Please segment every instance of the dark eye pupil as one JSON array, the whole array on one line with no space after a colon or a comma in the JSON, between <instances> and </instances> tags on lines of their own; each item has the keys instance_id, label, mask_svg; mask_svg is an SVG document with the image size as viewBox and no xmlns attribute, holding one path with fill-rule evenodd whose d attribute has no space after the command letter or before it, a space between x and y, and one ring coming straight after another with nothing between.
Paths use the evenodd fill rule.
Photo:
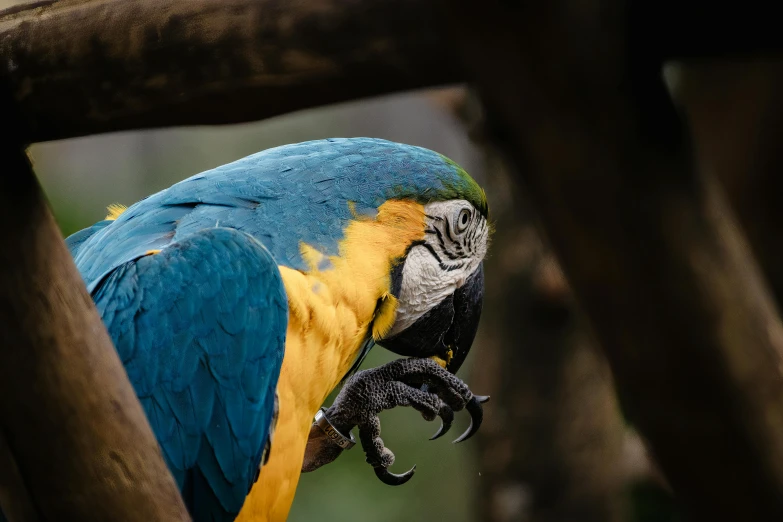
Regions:
<instances>
[{"instance_id":1,"label":"dark eye pupil","mask_svg":"<svg viewBox=\"0 0 783 522\"><path fill-rule=\"evenodd\" d=\"M467 214L463 214L462 219L462 224L466 224L468 219Z\"/></svg>"}]
</instances>

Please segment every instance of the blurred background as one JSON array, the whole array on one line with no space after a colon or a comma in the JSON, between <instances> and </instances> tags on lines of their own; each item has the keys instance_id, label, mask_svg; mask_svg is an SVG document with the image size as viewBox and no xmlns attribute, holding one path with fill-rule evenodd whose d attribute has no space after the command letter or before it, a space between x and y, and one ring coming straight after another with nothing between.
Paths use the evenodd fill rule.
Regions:
<instances>
[{"instance_id":1,"label":"blurred background","mask_svg":"<svg viewBox=\"0 0 783 522\"><path fill-rule=\"evenodd\" d=\"M303 476L289 520L296 522L308 520L374 521L425 520L458 522L557 521L680 521L666 485L649 461L642 441L622 417L607 365L591 339L555 260L536 229L534 216L521 188L511 183L503 161L482 139L481 113L473 96L460 86L366 100L311 110L250 124L221 127L200 127L114 134L33 145L30 150L35 168L65 237L103 218L110 203L129 204L192 175L273 146L321 138L371 136L426 147L440 152L463 166L487 191L496 231L486 263L486 303L477 341L460 375L476 393L493 396L485 408L485 423L477 436L462 445L452 445L447 437L428 442L438 423L427 423L414 411L402 408L381 414L384 442L398 456L393 471L401 472L417 464L416 477L404 487L392 488L378 482L360 449L344 453L335 463ZM377 346L363 366L377 366L394 358ZM453 427L453 439L467 426L463 413ZM22 1L0 0L1 9Z\"/></svg>"}]
</instances>

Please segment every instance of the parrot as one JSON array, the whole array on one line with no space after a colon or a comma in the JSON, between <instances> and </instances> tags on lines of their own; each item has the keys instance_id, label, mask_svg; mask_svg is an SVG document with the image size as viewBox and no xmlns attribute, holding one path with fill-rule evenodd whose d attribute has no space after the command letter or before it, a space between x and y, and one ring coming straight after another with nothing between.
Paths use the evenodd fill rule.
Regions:
<instances>
[{"instance_id":1,"label":"parrot","mask_svg":"<svg viewBox=\"0 0 783 522\"><path fill-rule=\"evenodd\" d=\"M329 138L271 148L193 176L128 206L110 205L105 219L66 238L70 252L113 342L192 518L196 521L282 521L287 518L300 475L330 460L305 463L307 443L321 430L313 421L320 410L328 425L344 436L357 425L362 445L379 478L388 484L402 484L413 474L395 475L388 470L394 459L380 438L379 410L411 405L429 420L441 417L440 437L450 427L454 412L464 408L472 415L471 427L461 439L471 436L481 423L481 401L455 374L473 344L481 312L484 280L483 264L491 229L485 192L457 163L430 149L373 138ZM375 343L403 357L376 369L357 371L364 358ZM344 383L331 409L321 409L329 394Z\"/></svg>"}]
</instances>

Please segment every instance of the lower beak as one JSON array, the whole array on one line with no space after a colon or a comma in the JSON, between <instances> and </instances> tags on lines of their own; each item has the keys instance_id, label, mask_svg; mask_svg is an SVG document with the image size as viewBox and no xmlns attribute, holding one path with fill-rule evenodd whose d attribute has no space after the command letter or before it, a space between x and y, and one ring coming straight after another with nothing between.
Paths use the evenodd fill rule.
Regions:
<instances>
[{"instance_id":1,"label":"lower beak","mask_svg":"<svg viewBox=\"0 0 783 522\"><path fill-rule=\"evenodd\" d=\"M451 348L452 352L451 357L446 359L446 369L455 375L470 351L478 329L483 303L484 277L483 264L481 264L466 283L454 293L454 316L452 324L444 339L446 346Z\"/></svg>"},{"instance_id":2,"label":"lower beak","mask_svg":"<svg viewBox=\"0 0 783 522\"><path fill-rule=\"evenodd\" d=\"M464 361L470 350L478 328L483 301L484 275L483 264L478 267L465 284L405 330L395 336L378 342L385 348L400 355L424 358L433 357L446 362L445 368L452 373L456 373Z\"/></svg>"}]
</instances>

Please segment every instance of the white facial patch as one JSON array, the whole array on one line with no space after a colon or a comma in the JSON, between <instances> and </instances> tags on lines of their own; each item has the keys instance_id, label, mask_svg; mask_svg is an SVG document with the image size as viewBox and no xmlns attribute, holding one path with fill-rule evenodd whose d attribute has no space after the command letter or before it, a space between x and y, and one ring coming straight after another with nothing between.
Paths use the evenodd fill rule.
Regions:
<instances>
[{"instance_id":1,"label":"white facial patch","mask_svg":"<svg viewBox=\"0 0 783 522\"><path fill-rule=\"evenodd\" d=\"M487 251L488 227L486 220L472 204L464 200L452 200L426 204L424 208L427 224L426 234L423 243L412 246L403 265L401 288L399 292L395 323L386 337L391 337L403 331L463 285L480 265Z\"/></svg>"}]
</instances>

